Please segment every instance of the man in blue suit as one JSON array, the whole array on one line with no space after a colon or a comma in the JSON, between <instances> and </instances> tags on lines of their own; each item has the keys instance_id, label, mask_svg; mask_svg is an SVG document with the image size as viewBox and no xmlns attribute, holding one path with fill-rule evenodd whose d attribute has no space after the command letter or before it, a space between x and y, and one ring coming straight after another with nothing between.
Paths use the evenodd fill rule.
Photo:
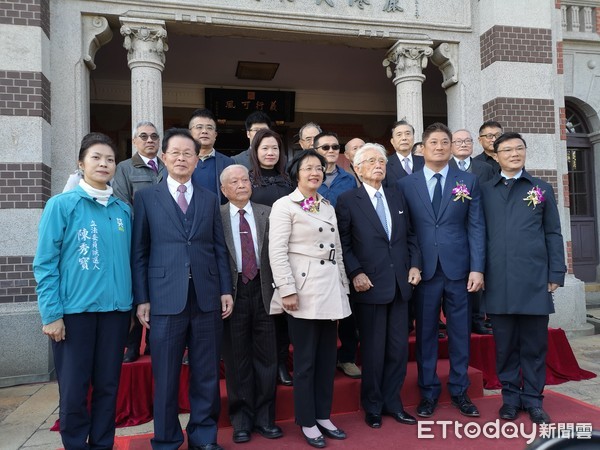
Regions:
<instances>
[{"instance_id":1,"label":"man in blue suit","mask_svg":"<svg viewBox=\"0 0 600 450\"><path fill-rule=\"evenodd\" d=\"M190 366L190 418L186 429L190 449L215 450L222 449L217 444L217 423L220 411L219 372L223 319L231 314L233 306L230 269L217 196L191 181L198 160L199 146L187 129L171 129L165 133L162 149L168 177L157 185L141 190L136 194L132 249L132 268L134 299L139 320L147 328L151 327L152 367L155 384L154 403L154 436L151 447L156 450L174 450L179 448L184 440L178 417L178 392L182 357L187 343Z\"/></svg>"},{"instance_id":2,"label":"man in blue suit","mask_svg":"<svg viewBox=\"0 0 600 450\"><path fill-rule=\"evenodd\" d=\"M393 123L390 141L396 153L392 155L388 159L386 170L386 175L382 185L386 188L396 188L398 180L422 169L424 165L424 161L423 157L412 153L414 142L414 127L403 119Z\"/></svg>"},{"instance_id":3,"label":"man in blue suit","mask_svg":"<svg viewBox=\"0 0 600 450\"><path fill-rule=\"evenodd\" d=\"M450 131L444 124L434 123L425 129L422 140L425 163L423 170L400 180L397 185L404 195L417 236L423 257L422 281L416 289L413 297L416 309L417 360L419 372L418 380L422 398L416 413L422 417L430 417L434 412L441 390L440 381L436 372L438 349L437 333L441 298L445 300L449 346L450 373L448 385L453 405L457 407L464 416L478 416L479 412L467 395L470 334L470 315L468 292L475 292L482 288L485 263L485 227L480 199L479 186L475 175L449 167L452 136Z\"/></svg>"}]
</instances>

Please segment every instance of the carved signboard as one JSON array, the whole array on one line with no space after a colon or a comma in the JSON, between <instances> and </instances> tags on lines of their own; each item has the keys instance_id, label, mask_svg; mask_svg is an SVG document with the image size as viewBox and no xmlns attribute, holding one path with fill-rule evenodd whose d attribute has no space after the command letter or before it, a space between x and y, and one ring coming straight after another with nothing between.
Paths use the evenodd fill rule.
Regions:
<instances>
[{"instance_id":1,"label":"carved signboard","mask_svg":"<svg viewBox=\"0 0 600 450\"><path fill-rule=\"evenodd\" d=\"M291 91L244 90L240 89L223 89L205 88L205 101L206 107L213 111L217 119L226 120L233 120L244 121L248 115L254 111L263 111L274 121L293 122L295 109L295 92Z\"/></svg>"}]
</instances>

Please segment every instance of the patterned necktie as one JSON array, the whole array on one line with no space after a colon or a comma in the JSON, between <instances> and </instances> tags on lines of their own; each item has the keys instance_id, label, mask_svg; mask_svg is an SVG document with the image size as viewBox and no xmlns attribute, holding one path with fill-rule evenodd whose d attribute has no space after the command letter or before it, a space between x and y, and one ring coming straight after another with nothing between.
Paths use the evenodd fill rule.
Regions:
<instances>
[{"instance_id":1,"label":"patterned necktie","mask_svg":"<svg viewBox=\"0 0 600 450\"><path fill-rule=\"evenodd\" d=\"M149 160L148 162L148 166L156 173L158 173L158 168L154 160Z\"/></svg>"},{"instance_id":2,"label":"patterned necktie","mask_svg":"<svg viewBox=\"0 0 600 450\"><path fill-rule=\"evenodd\" d=\"M403 160L403 164L405 172L409 175L412 174L412 170L411 170L409 162L409 158L404 158Z\"/></svg>"},{"instance_id":3,"label":"patterned necktie","mask_svg":"<svg viewBox=\"0 0 600 450\"><path fill-rule=\"evenodd\" d=\"M441 203L442 195L441 180L442 176L439 172L433 175L437 179L434 189L432 200L432 205L436 218L437 218Z\"/></svg>"},{"instance_id":4,"label":"patterned necktie","mask_svg":"<svg viewBox=\"0 0 600 450\"><path fill-rule=\"evenodd\" d=\"M465 171L466 169L466 164L464 160L460 160L458 163L458 165L460 169L460 170Z\"/></svg>"},{"instance_id":5,"label":"patterned necktie","mask_svg":"<svg viewBox=\"0 0 600 450\"><path fill-rule=\"evenodd\" d=\"M258 270L251 229L248 222L244 217L245 211L241 208L239 211L240 218L240 222L239 226L241 246L242 258L242 282L245 284L254 279L258 273Z\"/></svg>"},{"instance_id":6,"label":"patterned necktie","mask_svg":"<svg viewBox=\"0 0 600 450\"><path fill-rule=\"evenodd\" d=\"M389 231L386 217L385 213L385 209L383 203L381 194L378 190L375 194L376 200L376 212L381 222L386 234L389 240Z\"/></svg>"},{"instance_id":7,"label":"patterned necktie","mask_svg":"<svg viewBox=\"0 0 600 450\"><path fill-rule=\"evenodd\" d=\"M188 203L185 196L185 192L187 191L187 187L186 186L182 184L182 185L178 186L177 190L179 194L177 198L177 203L181 209L184 214L187 212L188 207Z\"/></svg>"}]
</instances>

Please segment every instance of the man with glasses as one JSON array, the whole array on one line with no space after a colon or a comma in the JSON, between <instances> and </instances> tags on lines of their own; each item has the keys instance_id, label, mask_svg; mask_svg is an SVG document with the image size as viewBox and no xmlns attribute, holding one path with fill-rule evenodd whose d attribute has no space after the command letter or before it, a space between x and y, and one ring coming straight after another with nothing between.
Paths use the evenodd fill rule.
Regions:
<instances>
[{"instance_id":1,"label":"man with glasses","mask_svg":"<svg viewBox=\"0 0 600 450\"><path fill-rule=\"evenodd\" d=\"M189 129L193 137L200 147L199 161L192 178L194 182L216 194L220 198L221 204L227 203L227 199L222 195L219 178L221 173L225 167L235 163L231 158L220 153L215 150L214 146L217 136L217 127L216 120L212 112L207 109L197 109L192 114L189 123Z\"/></svg>"},{"instance_id":2,"label":"man with glasses","mask_svg":"<svg viewBox=\"0 0 600 450\"><path fill-rule=\"evenodd\" d=\"M491 120L483 123L479 130L479 142L484 151L473 159L485 162L491 165L496 174L500 168L495 158L494 147L494 142L502 135L503 131L502 125L495 121Z\"/></svg>"},{"instance_id":3,"label":"man with glasses","mask_svg":"<svg viewBox=\"0 0 600 450\"><path fill-rule=\"evenodd\" d=\"M422 169L424 165L424 161L423 157L412 153L414 144L414 127L405 120L401 120L393 123L390 141L396 153L388 159L386 171L386 177L383 183L384 187L396 188L397 181L404 177Z\"/></svg>"},{"instance_id":4,"label":"man with glasses","mask_svg":"<svg viewBox=\"0 0 600 450\"><path fill-rule=\"evenodd\" d=\"M322 132L320 126L312 122L308 122L300 128L298 135L299 137L299 144L302 149L305 150L314 148L314 139L318 134Z\"/></svg>"},{"instance_id":5,"label":"man with glasses","mask_svg":"<svg viewBox=\"0 0 600 450\"><path fill-rule=\"evenodd\" d=\"M261 111L254 111L246 118L245 125L246 132L249 142L249 148L232 157L233 161L237 164L244 165L247 169L251 170L251 166L249 154L250 154L250 146L252 145L252 141L256 133L257 132L262 129L271 129L272 123L268 115Z\"/></svg>"},{"instance_id":6,"label":"man with glasses","mask_svg":"<svg viewBox=\"0 0 600 450\"><path fill-rule=\"evenodd\" d=\"M141 121L134 128L132 133L133 145L136 151L131 158L118 164L112 184L114 195L132 206L136 192L143 188L159 183L166 175L166 169L161 159L157 157L160 144L160 138L155 126L151 122ZM139 358L143 327L134 315L132 326L128 337L126 351L122 362L127 363L134 362ZM147 332L145 354L150 354L149 337Z\"/></svg>"}]
</instances>

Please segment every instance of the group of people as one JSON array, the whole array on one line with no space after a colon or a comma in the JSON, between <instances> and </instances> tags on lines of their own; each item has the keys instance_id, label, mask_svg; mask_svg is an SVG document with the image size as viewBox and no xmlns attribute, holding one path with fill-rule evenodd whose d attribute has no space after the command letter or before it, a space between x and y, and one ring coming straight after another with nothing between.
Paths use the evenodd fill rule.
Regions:
<instances>
[{"instance_id":1,"label":"group of people","mask_svg":"<svg viewBox=\"0 0 600 450\"><path fill-rule=\"evenodd\" d=\"M230 420L235 444L250 441L253 432L272 440L284 435L275 422L276 384L293 385L295 420L310 447L324 448L327 439L345 439L347 434L330 420L336 366L350 377L361 378L361 404L368 427L381 428L383 414L403 424L414 425L418 420L404 409L400 394L406 373L409 329L415 326L420 400L417 416L432 417L442 389L436 372L440 312L445 315L449 344L450 373L448 385L453 405L466 417L480 415L467 393L470 332L494 333L503 401L498 416L513 421L523 408L536 424L550 421L542 407L549 313L554 312L552 294L564 281L565 261L558 211L552 186L525 171L526 142L518 133L504 132L498 122L485 122L478 133L484 156L473 158L473 139L467 130L452 131L438 122L424 129L419 156L414 153L414 127L402 120L392 126L391 144L396 152L388 157L385 147L356 138L346 142L344 155L350 160L348 172L341 167L339 137L311 122L299 130L300 149L288 163L282 141L264 112L254 112L245 123L250 147L232 159L214 150L218 123L208 109L193 112L187 128L170 128L162 138L162 157L158 156L160 137L152 122L138 122L131 133L136 154L117 165L115 144L101 132L85 135L79 154L80 182L72 189L51 198L42 213L34 270L44 333L51 337L60 395L60 430L65 449L112 448L117 391L121 364L139 358L143 326L146 330L154 380L154 449L177 449L185 441L177 415L181 363L186 354L190 368L190 417L186 429L190 449L217 450L220 360L224 362ZM288 365L290 340L293 347L293 374ZM361 368L355 364L359 340Z\"/></svg>"}]
</instances>

